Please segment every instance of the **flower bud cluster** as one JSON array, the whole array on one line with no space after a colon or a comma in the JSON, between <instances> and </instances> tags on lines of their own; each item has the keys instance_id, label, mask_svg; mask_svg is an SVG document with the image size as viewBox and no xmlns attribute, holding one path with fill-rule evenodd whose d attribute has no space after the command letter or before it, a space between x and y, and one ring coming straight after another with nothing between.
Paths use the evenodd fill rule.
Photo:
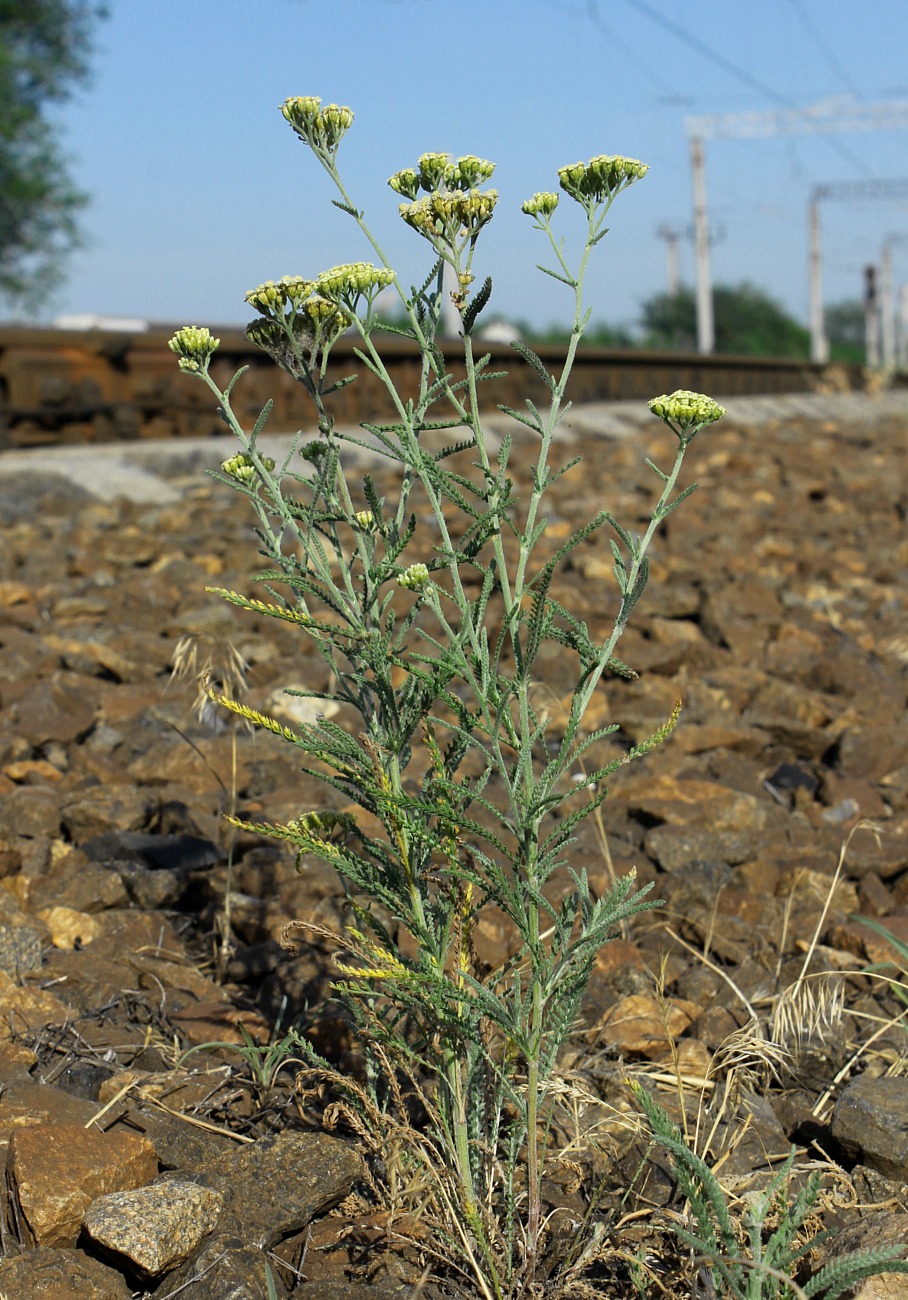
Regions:
<instances>
[{"instance_id":1,"label":"flower bud cluster","mask_svg":"<svg viewBox=\"0 0 908 1300\"><path fill-rule=\"evenodd\" d=\"M334 153L343 137L354 121L354 114L348 107L330 103L322 109L320 98L312 96L288 98L281 107L281 113L299 137L316 150L326 153Z\"/></svg>"},{"instance_id":2,"label":"flower bud cluster","mask_svg":"<svg viewBox=\"0 0 908 1300\"><path fill-rule=\"evenodd\" d=\"M398 585L405 589L414 590L424 587L429 582L429 572L427 566L422 563L416 563L411 565L397 577Z\"/></svg>"},{"instance_id":3,"label":"flower bud cluster","mask_svg":"<svg viewBox=\"0 0 908 1300\"><path fill-rule=\"evenodd\" d=\"M670 395L663 395L648 401L649 409L673 429L676 435L687 441L701 426L720 420L726 413L726 409L709 396L687 390L677 390Z\"/></svg>"},{"instance_id":4,"label":"flower bud cluster","mask_svg":"<svg viewBox=\"0 0 908 1300\"><path fill-rule=\"evenodd\" d=\"M206 327L185 326L178 330L168 343L169 348L179 357L179 369L188 373L198 373L206 371L211 358L220 343L219 339L213 337Z\"/></svg>"},{"instance_id":5,"label":"flower bud cluster","mask_svg":"<svg viewBox=\"0 0 908 1300\"><path fill-rule=\"evenodd\" d=\"M246 293L245 300L264 316L277 317L284 315L288 308L295 312L311 294L315 286L313 281L303 279L303 277L285 275L278 281L269 280Z\"/></svg>"},{"instance_id":6,"label":"flower bud cluster","mask_svg":"<svg viewBox=\"0 0 908 1300\"><path fill-rule=\"evenodd\" d=\"M322 273L315 283L316 292L332 306L343 308L351 313L355 311L358 299L363 296L371 303L377 292L393 283L395 276L394 271L363 262L356 262L336 266Z\"/></svg>"},{"instance_id":7,"label":"flower bud cluster","mask_svg":"<svg viewBox=\"0 0 908 1300\"><path fill-rule=\"evenodd\" d=\"M347 326L347 318L334 303L315 293L316 282L299 276L284 276L278 281L267 281L246 293L245 298L264 318L247 325L246 338L274 356L277 351L286 351L290 336L304 346L324 350L330 347Z\"/></svg>"},{"instance_id":8,"label":"flower bud cluster","mask_svg":"<svg viewBox=\"0 0 908 1300\"><path fill-rule=\"evenodd\" d=\"M449 245L460 239L467 238L474 239L485 224L491 220L499 196L496 190L481 192L476 188L466 192L434 193L408 204L401 204L399 211L404 221L430 241L440 240Z\"/></svg>"},{"instance_id":9,"label":"flower bud cluster","mask_svg":"<svg viewBox=\"0 0 908 1300\"><path fill-rule=\"evenodd\" d=\"M558 169L559 184L566 193L581 204L598 203L612 199L622 190L644 176L649 169L647 165L636 160L619 156L600 155L585 163L577 163Z\"/></svg>"},{"instance_id":10,"label":"flower bud cluster","mask_svg":"<svg viewBox=\"0 0 908 1300\"><path fill-rule=\"evenodd\" d=\"M553 192L538 192L522 204L521 211L528 215L535 216L539 215L550 216L555 210L558 205L560 196Z\"/></svg>"},{"instance_id":11,"label":"flower bud cluster","mask_svg":"<svg viewBox=\"0 0 908 1300\"><path fill-rule=\"evenodd\" d=\"M370 531L374 523L374 515L372 510L369 509L356 512L354 517L357 524L362 531Z\"/></svg>"},{"instance_id":12,"label":"flower bud cluster","mask_svg":"<svg viewBox=\"0 0 908 1300\"><path fill-rule=\"evenodd\" d=\"M327 454L328 448L325 442L315 439L305 444L299 449L299 453L302 458L313 464L318 464L323 458Z\"/></svg>"},{"instance_id":13,"label":"flower bud cluster","mask_svg":"<svg viewBox=\"0 0 908 1300\"><path fill-rule=\"evenodd\" d=\"M257 470L251 457L245 453L238 453L221 463L221 469L224 474L244 484L249 484L255 481ZM275 467L275 462L272 458L263 456L259 458L269 474Z\"/></svg>"},{"instance_id":14,"label":"flower bud cluster","mask_svg":"<svg viewBox=\"0 0 908 1300\"><path fill-rule=\"evenodd\" d=\"M416 168L402 169L389 178L388 184L395 192L412 201L416 199L421 188L427 194L434 194L445 189L462 191L473 190L491 177L495 170L495 164L472 155L463 155L452 161L447 153L425 153L418 158Z\"/></svg>"}]
</instances>

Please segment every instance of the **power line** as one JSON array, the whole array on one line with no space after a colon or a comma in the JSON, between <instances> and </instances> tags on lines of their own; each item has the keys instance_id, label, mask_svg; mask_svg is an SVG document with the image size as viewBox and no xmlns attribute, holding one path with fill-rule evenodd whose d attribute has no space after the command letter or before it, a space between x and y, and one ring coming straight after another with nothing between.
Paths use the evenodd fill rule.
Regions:
<instances>
[{"instance_id":1,"label":"power line","mask_svg":"<svg viewBox=\"0 0 908 1300\"><path fill-rule=\"evenodd\" d=\"M625 0L626 4L647 16L658 25L733 77L761 95L786 108L793 109L797 107L792 101L758 80L680 25L667 18L645 0ZM828 142L841 156L865 176L870 177L872 173L865 163L839 140L833 139Z\"/></svg>"},{"instance_id":2,"label":"power line","mask_svg":"<svg viewBox=\"0 0 908 1300\"><path fill-rule=\"evenodd\" d=\"M861 99L863 95L852 80L847 70L838 59L833 50L826 42L821 31L816 25L801 0L788 0L808 34L825 59L827 63L842 85L846 86L856 98Z\"/></svg>"}]
</instances>

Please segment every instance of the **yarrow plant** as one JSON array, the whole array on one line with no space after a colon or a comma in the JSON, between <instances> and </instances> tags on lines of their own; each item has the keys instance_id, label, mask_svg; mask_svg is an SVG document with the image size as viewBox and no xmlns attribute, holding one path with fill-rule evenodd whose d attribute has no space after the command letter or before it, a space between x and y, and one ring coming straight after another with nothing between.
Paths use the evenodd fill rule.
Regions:
<instances>
[{"instance_id":1,"label":"yarrow plant","mask_svg":"<svg viewBox=\"0 0 908 1300\"><path fill-rule=\"evenodd\" d=\"M211 688L211 699L296 748L305 771L346 807L313 809L286 823L236 823L294 845L302 872L312 856L333 865L349 886L353 920L342 935L300 922L294 934L333 941L340 950L336 989L359 1033L367 1064L364 1079L347 1081L359 1128L383 1144L386 1118L408 1089L418 1092L425 1121L408 1158L447 1215L443 1237L485 1298L541 1295L552 1281L542 1190L561 1046L573 1028L597 953L631 915L650 905L629 874L599 899L568 857L578 826L604 802L610 773L663 741L677 721L677 709L649 739L576 780L591 749L617 726L584 730L588 708L605 674L633 675L616 655L620 638L647 583L650 547L659 524L695 489L677 487L686 452L698 432L725 414L712 399L685 391L654 399L649 406L678 438L674 461L666 471L653 465L661 487L646 531L638 537L603 510L559 545L544 552L546 491L576 462L552 464L555 434L568 409L565 392L588 315L582 296L588 262L615 198L647 173L644 163L607 155L560 170L559 188L586 213L586 238L575 266L554 230L559 194L538 192L521 206L551 249L555 265L543 268L573 296L573 325L564 363L555 374L523 343L514 347L546 385L546 405L507 408L533 462L532 490L518 501L508 474L512 436L495 448L484 428L479 393L490 358L474 354L475 325L492 292L489 277L474 292L476 243L499 203L490 161L430 152L389 178L403 220L429 244L434 263L419 287L406 291L340 177L336 151L353 118L351 110L306 96L285 101L281 113L327 173L375 259L264 282L245 296L258 315L247 336L297 378L313 402L318 438L302 439L279 468L258 450L270 403L247 433L230 405L237 374L222 391L209 369L217 344L206 330L186 326L170 342L183 370L208 385L241 449L222 464L221 479L249 500L270 567L258 576L271 600L218 590L238 608L291 623L312 640L336 684L313 698L335 701L357 720L349 729L325 718L291 728ZM353 484L343 454L364 435L334 427L330 397L354 376L328 380L327 360L340 333L353 329L358 359L387 386L397 419L361 427L397 474L396 499L382 499L371 476ZM610 528L615 580L611 629L601 640L552 594L553 578L578 545ZM406 400L397 392L382 360L375 300L388 288L396 292L421 361L418 395ZM576 665L570 709L557 734L533 701L545 643L555 643ZM471 940L478 917L492 904L515 932L514 956L493 970L479 961ZM437 344L447 266L460 319L466 377L454 381ZM569 886L557 906L549 901L556 874ZM327 1078L331 1067L310 1052L312 1068ZM473 474L456 467L469 456Z\"/></svg>"}]
</instances>

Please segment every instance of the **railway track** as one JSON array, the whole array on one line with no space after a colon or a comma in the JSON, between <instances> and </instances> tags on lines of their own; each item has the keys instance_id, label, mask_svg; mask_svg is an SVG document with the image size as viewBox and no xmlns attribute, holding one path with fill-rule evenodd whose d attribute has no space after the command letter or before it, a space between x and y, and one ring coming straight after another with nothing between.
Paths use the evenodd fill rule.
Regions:
<instances>
[{"instance_id":1,"label":"railway track","mask_svg":"<svg viewBox=\"0 0 908 1300\"><path fill-rule=\"evenodd\" d=\"M181 375L167 344L172 328L132 333L0 328L0 449L210 436L224 432L207 389ZM864 380L860 367L821 367L804 361L589 348L578 352L568 394L574 402L649 398L681 387L720 397L861 388ZM243 421L254 421L268 397L275 401L267 428L274 433L312 424L312 407L300 386L234 328L214 331L222 341L211 372L223 386L240 365L250 367L234 391L234 406ZM358 370L358 379L332 397L332 410L341 424L393 419L385 389L356 361L353 339L341 339L334 347L330 372L335 379ZM542 383L509 346L491 342L489 372L509 372L482 385L481 397L491 408L500 402L520 407L526 396L545 398ZM416 394L419 376L418 354L406 341L390 335L381 345L384 361L404 397ZM535 350L552 369L563 356L563 348L544 344ZM457 341L442 346L455 378L462 374Z\"/></svg>"}]
</instances>

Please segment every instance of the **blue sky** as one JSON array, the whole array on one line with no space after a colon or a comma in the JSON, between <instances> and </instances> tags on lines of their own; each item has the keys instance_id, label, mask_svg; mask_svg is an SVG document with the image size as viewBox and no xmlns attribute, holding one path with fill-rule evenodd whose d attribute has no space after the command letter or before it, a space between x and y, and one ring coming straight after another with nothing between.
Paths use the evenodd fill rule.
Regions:
<instances>
[{"instance_id":1,"label":"blue sky","mask_svg":"<svg viewBox=\"0 0 908 1300\"><path fill-rule=\"evenodd\" d=\"M108 0L111 17L98 28L93 86L57 111L76 180L93 196L83 222L89 245L75 256L49 314L93 312L199 324L243 323L250 315L242 295L257 282L290 272L310 276L338 262L371 257L352 221L330 206L331 184L279 115L278 104L289 95L312 94L353 107L357 119L341 148L341 165L349 187L406 284L423 277L429 248L399 220L386 177L427 150L476 153L498 163L499 208L481 241L475 270L494 275L492 310L540 324L569 318L566 291L534 269L545 245L518 207L536 189L556 188L555 168L600 153L623 153L650 163L651 173L617 202L590 276L588 297L596 319L633 324L643 300L666 287L665 245L655 233L661 223L686 229L693 220L686 117L806 106L833 95L851 95L861 103L908 100L908 9L902 0L510 0ZM710 213L722 237L712 250L715 280L756 282L802 320L807 314L806 206L814 183L908 176L908 130L844 135L715 141L705 147ZM827 203L822 211L826 301L860 295L862 265L877 260L883 239L908 232L908 201ZM895 283L908 280L908 246L895 245ZM568 246L579 227L565 200L560 210ZM681 247L682 278L693 282L693 254L687 241Z\"/></svg>"}]
</instances>

